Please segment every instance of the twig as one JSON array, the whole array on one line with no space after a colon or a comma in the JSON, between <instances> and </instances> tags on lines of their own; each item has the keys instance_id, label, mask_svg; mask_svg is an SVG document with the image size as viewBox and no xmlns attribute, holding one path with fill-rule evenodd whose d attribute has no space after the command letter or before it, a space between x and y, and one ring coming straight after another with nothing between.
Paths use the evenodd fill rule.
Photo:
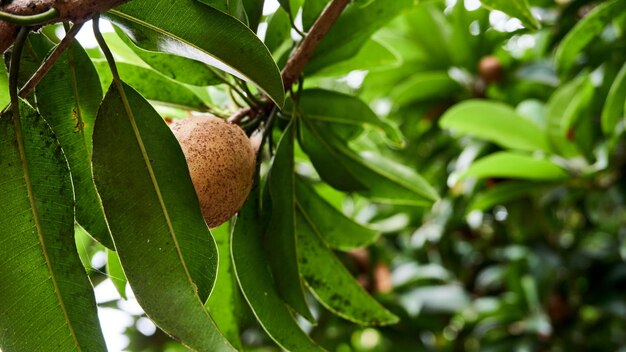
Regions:
<instances>
[{"instance_id":1,"label":"twig","mask_svg":"<svg viewBox=\"0 0 626 352\"><path fill-rule=\"evenodd\" d=\"M240 110L239 110L227 119L227 123L228 122L232 124L237 124L245 117L251 114L253 110L250 108L245 108Z\"/></svg>"},{"instance_id":2,"label":"twig","mask_svg":"<svg viewBox=\"0 0 626 352\"><path fill-rule=\"evenodd\" d=\"M319 17L303 40L293 56L289 60L282 72L282 75L285 89L288 89L298 79L304 68L313 55L317 47L320 42L328 32L348 4L350 0L333 0L330 4Z\"/></svg>"},{"instance_id":3,"label":"twig","mask_svg":"<svg viewBox=\"0 0 626 352\"><path fill-rule=\"evenodd\" d=\"M82 27L84 23L76 23L66 34L66 35L53 51L46 59L20 91L18 95L22 98L26 98L40 82L50 70L63 53L70 45Z\"/></svg>"},{"instance_id":4,"label":"twig","mask_svg":"<svg viewBox=\"0 0 626 352\"><path fill-rule=\"evenodd\" d=\"M67 21L74 22L83 22L99 13L103 13L125 2L127 0L100 0L96 1L92 0L12 0L8 4L4 1L0 1L0 9L3 13L20 16L24 16L37 15L48 11L52 8L58 11L58 17L52 18L47 21L40 23L41 25ZM19 26L0 20L0 53L2 53L11 46L15 39L19 30Z\"/></svg>"},{"instance_id":5,"label":"twig","mask_svg":"<svg viewBox=\"0 0 626 352\"><path fill-rule=\"evenodd\" d=\"M333 0L327 7L313 25L294 54L288 61L282 72L282 77L286 91L291 90L291 86L299 79L305 66L314 54L315 50L320 42L328 32L350 1L351 0ZM260 115L266 117L271 116L270 112L274 110L275 106L273 102L269 102L256 110ZM239 111L234 114L229 120L230 121L243 112ZM246 117L244 114L241 118ZM244 110L250 109L246 107Z\"/></svg>"}]
</instances>

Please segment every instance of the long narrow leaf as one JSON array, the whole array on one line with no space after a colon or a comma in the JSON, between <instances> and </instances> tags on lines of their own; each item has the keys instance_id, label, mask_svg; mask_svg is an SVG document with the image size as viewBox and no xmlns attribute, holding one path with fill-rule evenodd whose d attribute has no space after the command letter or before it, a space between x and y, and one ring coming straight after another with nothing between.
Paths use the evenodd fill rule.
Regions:
<instances>
[{"instance_id":1,"label":"long narrow leaf","mask_svg":"<svg viewBox=\"0 0 626 352\"><path fill-rule=\"evenodd\" d=\"M341 317L362 325L386 325L398 322L399 318L384 308L365 291L342 264L334 255L331 250L324 245L314 224L308 220L299 211L297 219L298 241L302 274L313 293L325 307Z\"/></svg>"},{"instance_id":2,"label":"long narrow leaf","mask_svg":"<svg viewBox=\"0 0 626 352\"><path fill-rule=\"evenodd\" d=\"M620 0L613 0L602 3L596 7L579 22L576 25L566 36L561 42L556 52L556 59L559 71L566 74L570 71L576 60L584 48L593 41L596 36L600 34L612 20L623 13L626 8L626 1Z\"/></svg>"},{"instance_id":3,"label":"long narrow leaf","mask_svg":"<svg viewBox=\"0 0 626 352\"><path fill-rule=\"evenodd\" d=\"M101 195L106 215L124 271L140 304L157 325L189 347L198 350L229 351L233 348L220 333L203 305L213 286L218 262L216 245L203 219L183 153L174 136L162 119L143 97L124 83L125 100L114 83L105 96L99 111L94 134L93 164L95 181Z\"/></svg>"},{"instance_id":4,"label":"long narrow leaf","mask_svg":"<svg viewBox=\"0 0 626 352\"><path fill-rule=\"evenodd\" d=\"M248 303L262 327L275 342L287 351L317 352L315 351L324 351L312 341L300 328L294 319L290 310L281 299L274 285L260 238L262 232L260 224L259 207L259 193L257 188L252 193L238 215L231 241L231 248L233 263L240 287Z\"/></svg>"},{"instance_id":5,"label":"long narrow leaf","mask_svg":"<svg viewBox=\"0 0 626 352\"><path fill-rule=\"evenodd\" d=\"M97 72L86 52L78 43L74 43L70 48L56 63L37 87L36 91L37 105L40 112L53 129L67 157L69 164L76 196L76 220L88 233L109 249L114 249L113 244L105 218L103 208L95 187L91 167L92 143L93 130L97 113L103 95ZM33 43L32 48L39 51L40 56L46 56L47 50Z\"/></svg>"},{"instance_id":6,"label":"long narrow leaf","mask_svg":"<svg viewBox=\"0 0 626 352\"><path fill-rule=\"evenodd\" d=\"M297 253L295 219L295 190L294 157L295 125L293 120L285 131L278 145L267 179L272 209L266 237L266 245L270 265L277 285L278 291L285 301L297 312L310 321L315 321L304 299L304 292L299 274L299 267Z\"/></svg>"},{"instance_id":7,"label":"long narrow leaf","mask_svg":"<svg viewBox=\"0 0 626 352\"><path fill-rule=\"evenodd\" d=\"M262 89L281 107L284 102L284 90L280 73L268 50L252 31L233 17L194 0L134 0L110 11L108 16L115 23L137 44L147 50L167 52L201 61L252 81Z\"/></svg>"},{"instance_id":8,"label":"long narrow leaf","mask_svg":"<svg viewBox=\"0 0 626 352\"><path fill-rule=\"evenodd\" d=\"M349 250L369 245L379 238L380 233L374 230L357 223L353 220L347 217L324 199L310 186L300 178L296 178L296 189L298 208L302 213L302 216L315 223L321 237L325 243L334 248L342 250Z\"/></svg>"},{"instance_id":9,"label":"long narrow leaf","mask_svg":"<svg viewBox=\"0 0 626 352\"><path fill-rule=\"evenodd\" d=\"M614 81L611 87L602 112L602 126L603 132L607 135L613 133L616 126L626 111L625 107L626 97L626 62L622 67Z\"/></svg>"},{"instance_id":10,"label":"long narrow leaf","mask_svg":"<svg viewBox=\"0 0 626 352\"><path fill-rule=\"evenodd\" d=\"M104 340L100 330L92 288L79 258L74 239L74 221L73 194L70 172L63 152L50 127L27 103L20 103L20 117L15 122L9 113L0 117L0 167L3 177L0 183L0 215L0 294L2 298L2 308L0 312L0 349L11 352L52 350L61 351L106 351Z\"/></svg>"}]
</instances>

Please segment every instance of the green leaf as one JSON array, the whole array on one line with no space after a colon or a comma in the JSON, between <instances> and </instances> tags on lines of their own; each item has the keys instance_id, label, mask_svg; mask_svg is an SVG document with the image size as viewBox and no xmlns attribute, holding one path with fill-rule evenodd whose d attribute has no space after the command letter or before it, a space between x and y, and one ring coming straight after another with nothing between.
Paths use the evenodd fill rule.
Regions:
<instances>
[{"instance_id":1,"label":"green leaf","mask_svg":"<svg viewBox=\"0 0 626 352\"><path fill-rule=\"evenodd\" d=\"M219 254L219 263L216 283L209 299L205 305L220 330L233 346L239 350L243 349L240 338L239 319L237 314L240 310L239 301L239 289L233 267L232 258L230 251L231 247L231 239L230 222L227 222L211 231L216 241Z\"/></svg>"},{"instance_id":2,"label":"green leaf","mask_svg":"<svg viewBox=\"0 0 626 352\"><path fill-rule=\"evenodd\" d=\"M389 122L381 119L372 111L368 105L358 98L350 95L332 91L320 89L308 89L302 91L298 105L303 114L311 120L333 124L342 124L358 126L367 125L374 127L385 133L386 136L391 144L397 147L402 147L405 143L404 138L398 128Z\"/></svg>"},{"instance_id":3,"label":"green leaf","mask_svg":"<svg viewBox=\"0 0 626 352\"><path fill-rule=\"evenodd\" d=\"M382 40L369 39L362 47L354 57L323 68L315 74L316 76L335 77L344 76L355 70L359 70L376 71L391 68L398 65L401 61L397 54L387 47Z\"/></svg>"},{"instance_id":4,"label":"green leaf","mask_svg":"<svg viewBox=\"0 0 626 352\"><path fill-rule=\"evenodd\" d=\"M268 19L268 25L265 37L265 43L269 50L276 56L280 54L279 50L285 41L291 40L291 24L289 16L286 11L279 9Z\"/></svg>"},{"instance_id":5,"label":"green leaf","mask_svg":"<svg viewBox=\"0 0 626 352\"><path fill-rule=\"evenodd\" d=\"M511 153L512 152L497 152L476 161L460 176L463 178L469 177L484 178L491 177L534 180L561 180L567 178L568 174L560 167L547 160L527 155Z\"/></svg>"},{"instance_id":6,"label":"green leaf","mask_svg":"<svg viewBox=\"0 0 626 352\"><path fill-rule=\"evenodd\" d=\"M103 208L93 181L91 166L92 142L93 130L97 113L103 95L97 72L86 52L78 43L74 43L56 62L49 72L36 88L36 97L39 111L49 124L57 137L66 155L71 172L76 200L76 221L92 236L110 250L114 248L110 233L105 218ZM32 48L41 56L45 56L49 49L33 44Z\"/></svg>"},{"instance_id":7,"label":"green leaf","mask_svg":"<svg viewBox=\"0 0 626 352\"><path fill-rule=\"evenodd\" d=\"M99 250L98 246L94 246L95 241L87 231L79 225L80 224L75 223L74 230L75 242L80 259L89 276L94 270L91 264L91 260L94 254Z\"/></svg>"},{"instance_id":8,"label":"green leaf","mask_svg":"<svg viewBox=\"0 0 626 352\"><path fill-rule=\"evenodd\" d=\"M9 92L8 77L4 61L0 60L0 109L4 108L5 106L9 104L10 100Z\"/></svg>"},{"instance_id":9,"label":"green leaf","mask_svg":"<svg viewBox=\"0 0 626 352\"><path fill-rule=\"evenodd\" d=\"M405 105L428 101L444 99L461 91L460 85L449 76L447 72L432 71L434 72L422 72L416 73L402 82L393 89L391 93L391 97L394 104L400 105Z\"/></svg>"},{"instance_id":10,"label":"green leaf","mask_svg":"<svg viewBox=\"0 0 626 352\"><path fill-rule=\"evenodd\" d=\"M279 107L284 104L284 90L280 72L267 49L253 31L237 20L217 10L193 0L178 0L175 7L170 0L134 0L109 11L107 17L120 27L133 41L146 50L167 52L197 60L216 67L253 82L266 92Z\"/></svg>"},{"instance_id":11,"label":"green leaf","mask_svg":"<svg viewBox=\"0 0 626 352\"><path fill-rule=\"evenodd\" d=\"M573 142L567 138L570 128L572 128L573 122L577 120L583 115L583 111L586 107L592 97L594 88L587 76L583 76L573 81L568 82L557 89L552 95L548 101L546 108L546 116L548 128L548 134L550 142L554 150L560 154L567 157L573 157L579 154L578 150Z\"/></svg>"},{"instance_id":12,"label":"green leaf","mask_svg":"<svg viewBox=\"0 0 626 352\"><path fill-rule=\"evenodd\" d=\"M267 333L279 346L288 351L323 351L323 349L316 345L300 328L294 319L290 310L281 299L276 289L270 272L261 241L261 220L259 214L259 193L258 188L253 190L240 212L237 218L232 236L232 245L231 250L234 268L241 289L256 318Z\"/></svg>"},{"instance_id":13,"label":"green leaf","mask_svg":"<svg viewBox=\"0 0 626 352\"><path fill-rule=\"evenodd\" d=\"M179 82L196 86L209 86L224 83L212 68L201 62L184 57L165 53L147 50L143 49L132 42L120 29L116 27L115 32L122 42L132 50L140 59L162 75Z\"/></svg>"},{"instance_id":14,"label":"green leaf","mask_svg":"<svg viewBox=\"0 0 626 352\"><path fill-rule=\"evenodd\" d=\"M329 2L329 0L306 0L303 5L302 12L302 19L304 31L309 31L311 27L325 8Z\"/></svg>"},{"instance_id":15,"label":"green leaf","mask_svg":"<svg viewBox=\"0 0 626 352\"><path fill-rule=\"evenodd\" d=\"M62 351L106 351L105 343L99 325L93 290L79 257L74 239L74 203L71 176L64 154L52 131L40 115L24 101L19 103L20 116L14 121L10 112L0 116L0 167L3 177L0 187L2 198L0 205L0 289L2 293L2 309L0 315L0 349L7 351L35 351L52 349Z\"/></svg>"},{"instance_id":16,"label":"green leaf","mask_svg":"<svg viewBox=\"0 0 626 352\"><path fill-rule=\"evenodd\" d=\"M414 170L393 161L385 157L369 151L358 154L350 148L329 129L319 125L315 125L307 119L302 118L308 130L312 131L319 136L324 136L323 141L325 146L334 159L334 164L320 165L322 166L335 169L340 165L358 180L359 184L365 186L365 189L358 189L359 192L375 201L392 204L414 206L428 206L440 198L435 190L418 174ZM316 166L318 173L321 169Z\"/></svg>"},{"instance_id":17,"label":"green leaf","mask_svg":"<svg viewBox=\"0 0 626 352\"><path fill-rule=\"evenodd\" d=\"M244 6L243 5L242 0L196 0L221 11L234 17L238 19L245 24L247 24L247 18Z\"/></svg>"},{"instance_id":18,"label":"green leaf","mask_svg":"<svg viewBox=\"0 0 626 352\"><path fill-rule=\"evenodd\" d=\"M609 25L614 18L624 13L626 9L626 2L622 0L607 1L597 6L580 21L576 25L573 29L569 31L558 47L556 53L556 59L559 71L564 74L569 73L573 67L580 54L585 48L589 44Z\"/></svg>"},{"instance_id":19,"label":"green leaf","mask_svg":"<svg viewBox=\"0 0 626 352\"><path fill-rule=\"evenodd\" d=\"M122 298L126 300L127 299L126 290L126 286L127 280L122 267L119 257L116 252L107 249L107 273L113 284Z\"/></svg>"},{"instance_id":20,"label":"green leaf","mask_svg":"<svg viewBox=\"0 0 626 352\"><path fill-rule=\"evenodd\" d=\"M625 103L626 101L626 62L622 67L614 81L611 87L602 112L602 128L605 135L612 135L618 123L622 118L626 109Z\"/></svg>"},{"instance_id":21,"label":"green leaf","mask_svg":"<svg viewBox=\"0 0 626 352\"><path fill-rule=\"evenodd\" d=\"M485 7L492 10L498 10L518 19L524 24L524 26L530 29L539 29L541 26L530 10L528 0L481 0L481 4Z\"/></svg>"},{"instance_id":22,"label":"green leaf","mask_svg":"<svg viewBox=\"0 0 626 352\"><path fill-rule=\"evenodd\" d=\"M518 115L514 109L504 104L490 101L470 100L456 105L445 113L440 122L440 127L444 129L450 129L460 134L466 134L493 142L505 148L531 151L540 150L548 153L550 149L545 131L531 121Z\"/></svg>"},{"instance_id":23,"label":"green leaf","mask_svg":"<svg viewBox=\"0 0 626 352\"><path fill-rule=\"evenodd\" d=\"M187 110L206 111L207 107L205 103L193 92L185 86L177 82L167 78L151 69L120 61L117 65L119 73L122 78L140 92L145 98L158 104L177 107ZM113 79L106 60L94 60L94 63L99 73L102 87L109 87Z\"/></svg>"},{"instance_id":24,"label":"green leaf","mask_svg":"<svg viewBox=\"0 0 626 352\"><path fill-rule=\"evenodd\" d=\"M495 187L483 191L477 194L468 207L468 212L476 210L483 211L487 210L497 205L502 205L527 195L532 191L544 186L536 182L514 181L499 183Z\"/></svg>"},{"instance_id":25,"label":"green leaf","mask_svg":"<svg viewBox=\"0 0 626 352\"><path fill-rule=\"evenodd\" d=\"M192 349L229 351L233 349L220 333L203 305L213 286L218 262L216 245L203 219L183 153L175 137L162 119L144 98L132 88L123 83L126 100L114 84L106 94L99 111L94 132L93 168L96 185L99 190L118 254L129 282L137 299L149 317L162 329Z\"/></svg>"},{"instance_id":26,"label":"green leaf","mask_svg":"<svg viewBox=\"0 0 626 352\"><path fill-rule=\"evenodd\" d=\"M116 31L103 33L102 34L107 44L111 50L117 62L124 62L147 68L151 67L146 62L133 51L122 38L122 34L118 35L119 28ZM104 56L98 47L97 49L97 55L91 54L92 59L96 59L105 60ZM126 40L132 42L128 39Z\"/></svg>"},{"instance_id":27,"label":"green leaf","mask_svg":"<svg viewBox=\"0 0 626 352\"><path fill-rule=\"evenodd\" d=\"M249 27L254 31L256 31L261 20L264 6L265 0L242 0L243 5L245 9L249 23Z\"/></svg>"},{"instance_id":28,"label":"green leaf","mask_svg":"<svg viewBox=\"0 0 626 352\"><path fill-rule=\"evenodd\" d=\"M342 191L355 191L365 189L365 186L358 180L354 174L341 163L340 155L334 149L326 140L324 136L318 131L318 126L307 119L303 119L304 123L301 126L301 135L299 139L300 145L311 161L321 178L330 185L335 188Z\"/></svg>"},{"instance_id":29,"label":"green leaf","mask_svg":"<svg viewBox=\"0 0 626 352\"><path fill-rule=\"evenodd\" d=\"M335 314L358 324L365 325L385 325L397 323L400 319L383 307L364 290L328 247L322 242L320 234L314 223L308 220L298 211L297 223L298 241L301 271L306 282L320 303Z\"/></svg>"},{"instance_id":30,"label":"green leaf","mask_svg":"<svg viewBox=\"0 0 626 352\"><path fill-rule=\"evenodd\" d=\"M368 187L367 191L362 192L365 196L384 203L413 206L431 206L435 201L439 200L439 195L425 179L415 171L408 167L377 153L368 151L357 154L348 148L337 142L337 145L345 157L344 162L346 162L349 169L355 174L360 181Z\"/></svg>"},{"instance_id":31,"label":"green leaf","mask_svg":"<svg viewBox=\"0 0 626 352\"><path fill-rule=\"evenodd\" d=\"M320 237L331 247L342 250L347 251L372 244L380 237L380 232L374 230L360 224L349 218L329 203L323 198L309 185L301 178L296 178L296 186L297 204L302 216L314 224L319 231Z\"/></svg>"},{"instance_id":32,"label":"green leaf","mask_svg":"<svg viewBox=\"0 0 626 352\"><path fill-rule=\"evenodd\" d=\"M268 258L278 290L282 298L298 313L313 323L314 319L305 301L304 292L299 274L296 239L295 218L295 185L294 162L294 145L296 129L293 119L286 129L279 143L267 177L267 181L271 206L270 219L265 240Z\"/></svg>"},{"instance_id":33,"label":"green leaf","mask_svg":"<svg viewBox=\"0 0 626 352\"><path fill-rule=\"evenodd\" d=\"M347 8L320 43L315 52L312 59L307 65L305 69L305 74L309 75L322 69L352 57L358 53L361 48L375 32L387 23L396 17L403 11L417 4L415 0L396 0L392 1L384 0L375 0L365 6L360 6L357 4L352 4Z\"/></svg>"},{"instance_id":34,"label":"green leaf","mask_svg":"<svg viewBox=\"0 0 626 352\"><path fill-rule=\"evenodd\" d=\"M280 5L288 14L292 12L291 7L290 0L277 0Z\"/></svg>"}]
</instances>

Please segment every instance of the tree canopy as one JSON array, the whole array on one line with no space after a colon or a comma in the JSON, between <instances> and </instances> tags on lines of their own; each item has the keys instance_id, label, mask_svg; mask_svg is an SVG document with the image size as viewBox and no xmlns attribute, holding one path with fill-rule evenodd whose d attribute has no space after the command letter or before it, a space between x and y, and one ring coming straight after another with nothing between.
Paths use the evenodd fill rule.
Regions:
<instances>
[{"instance_id":1,"label":"tree canopy","mask_svg":"<svg viewBox=\"0 0 626 352\"><path fill-rule=\"evenodd\" d=\"M626 144L624 140L626 92L626 1L622 0L188 0L72 0L0 1L0 156L0 350L6 352L36 351L387 351L564 351L575 350L614 351L626 345ZM175 125L211 115L229 126L207 139L193 143L194 133L182 140ZM224 223L209 230L206 207L241 203L228 198L236 192L247 196L238 213ZM245 155L254 177L227 164ZM124 325L117 337L108 327ZM108 287L117 291L112 297L101 294ZM197 179L211 186L199 192ZM112 323L110 312L122 317Z\"/></svg>"}]
</instances>

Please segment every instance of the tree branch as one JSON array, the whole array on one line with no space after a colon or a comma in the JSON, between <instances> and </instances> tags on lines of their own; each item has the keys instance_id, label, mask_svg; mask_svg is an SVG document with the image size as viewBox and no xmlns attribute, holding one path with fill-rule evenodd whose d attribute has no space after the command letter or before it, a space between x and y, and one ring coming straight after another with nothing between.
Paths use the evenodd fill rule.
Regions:
<instances>
[{"instance_id":1,"label":"tree branch","mask_svg":"<svg viewBox=\"0 0 626 352\"><path fill-rule=\"evenodd\" d=\"M75 37L83 26L83 23L76 23L66 34L64 38L49 56L45 60L42 64L19 92L19 96L25 99L33 90L51 69L62 54L71 44Z\"/></svg>"},{"instance_id":2,"label":"tree branch","mask_svg":"<svg viewBox=\"0 0 626 352\"><path fill-rule=\"evenodd\" d=\"M307 35L303 40L293 56L289 60L282 72L282 75L285 89L288 90L299 77L305 66L312 57L318 45L336 21L342 12L348 4L350 0L333 0L316 21Z\"/></svg>"},{"instance_id":3,"label":"tree branch","mask_svg":"<svg viewBox=\"0 0 626 352\"><path fill-rule=\"evenodd\" d=\"M11 3L0 7L0 11L16 15L34 15L43 13L54 7L58 11L59 17L50 22L63 22L67 21L76 22L83 22L98 13L106 12L106 11L127 1L125 0L100 0L96 1L92 0L13 0ZM0 53L3 53L15 41L19 28L9 23L0 21Z\"/></svg>"}]
</instances>

